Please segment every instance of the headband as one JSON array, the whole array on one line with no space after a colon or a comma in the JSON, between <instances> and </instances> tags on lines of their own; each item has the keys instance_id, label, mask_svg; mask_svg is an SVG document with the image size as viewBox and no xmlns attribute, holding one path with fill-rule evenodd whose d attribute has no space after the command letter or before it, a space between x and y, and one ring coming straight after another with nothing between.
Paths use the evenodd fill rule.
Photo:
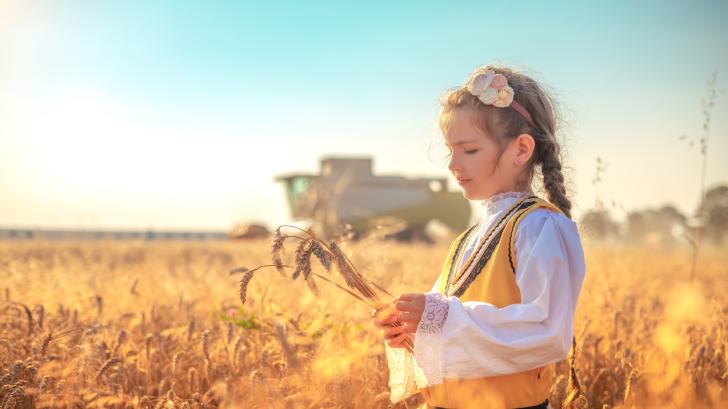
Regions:
<instances>
[{"instance_id":1,"label":"headband","mask_svg":"<svg viewBox=\"0 0 728 409\"><path fill-rule=\"evenodd\" d=\"M501 108L510 106L525 118L531 125L536 126L531 116L528 112L521 104L514 100L514 91L508 84L507 79L504 74L497 73L492 70L481 70L471 77L467 85L468 91L486 105L492 105Z\"/></svg>"}]
</instances>

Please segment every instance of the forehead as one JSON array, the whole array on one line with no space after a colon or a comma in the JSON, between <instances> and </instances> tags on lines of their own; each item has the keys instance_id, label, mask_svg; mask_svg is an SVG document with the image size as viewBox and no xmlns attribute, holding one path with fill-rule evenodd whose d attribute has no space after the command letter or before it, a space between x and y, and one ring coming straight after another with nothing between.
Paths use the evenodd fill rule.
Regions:
<instances>
[{"instance_id":1,"label":"forehead","mask_svg":"<svg viewBox=\"0 0 728 409\"><path fill-rule=\"evenodd\" d=\"M475 118L471 109L462 108L451 111L446 119L444 134L445 143L451 146L467 143L476 143L488 140L486 133L476 125Z\"/></svg>"}]
</instances>

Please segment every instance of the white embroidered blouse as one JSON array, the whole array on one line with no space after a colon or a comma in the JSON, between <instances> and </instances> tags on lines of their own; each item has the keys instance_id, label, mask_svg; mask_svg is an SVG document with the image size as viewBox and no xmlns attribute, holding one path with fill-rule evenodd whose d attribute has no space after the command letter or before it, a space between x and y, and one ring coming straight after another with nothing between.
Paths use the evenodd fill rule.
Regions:
<instances>
[{"instance_id":1,"label":"white embroidered blouse","mask_svg":"<svg viewBox=\"0 0 728 409\"><path fill-rule=\"evenodd\" d=\"M526 215L520 223L515 234L516 281L521 293L521 303L499 308L487 302L472 301L462 302L455 296L447 297L437 291L438 283L425 296L425 308L414 339L414 355L403 349L385 346L390 375L389 383L392 401L397 402L415 393L421 388L441 383L448 378L478 378L520 372L562 360L568 355L573 335L573 318L585 273L585 261L576 223L559 213L540 207ZM466 245L464 261L491 225L526 192L508 192L496 195L483 202L484 214L475 234Z\"/></svg>"}]
</instances>

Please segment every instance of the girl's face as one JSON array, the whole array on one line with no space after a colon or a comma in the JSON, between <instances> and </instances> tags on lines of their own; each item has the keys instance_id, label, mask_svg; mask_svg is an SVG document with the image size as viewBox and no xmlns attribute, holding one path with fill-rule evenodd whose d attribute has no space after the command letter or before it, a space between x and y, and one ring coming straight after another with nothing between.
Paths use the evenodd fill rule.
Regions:
<instances>
[{"instance_id":1,"label":"girl's face","mask_svg":"<svg viewBox=\"0 0 728 409\"><path fill-rule=\"evenodd\" d=\"M455 177L462 188L465 198L472 200L482 200L504 191L516 190L513 182L514 178L505 153L501 155L501 148L497 143L476 126L472 120L472 110L460 108L451 113L449 128L444 136L446 144L450 151L449 169Z\"/></svg>"}]
</instances>

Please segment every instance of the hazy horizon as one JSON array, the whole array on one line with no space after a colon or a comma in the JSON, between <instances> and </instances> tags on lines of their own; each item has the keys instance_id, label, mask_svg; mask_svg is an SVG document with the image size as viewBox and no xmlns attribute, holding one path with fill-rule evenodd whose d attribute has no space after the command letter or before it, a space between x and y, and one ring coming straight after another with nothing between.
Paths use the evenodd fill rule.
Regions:
<instances>
[{"instance_id":1,"label":"hazy horizon","mask_svg":"<svg viewBox=\"0 0 728 409\"><path fill-rule=\"evenodd\" d=\"M283 186L272 181L277 174L318 171L320 156L373 156L375 173L414 176L447 176L447 166L428 156L429 143L439 136L435 124L438 96L461 83L477 65L498 62L520 67L549 88L560 103L566 124L563 131L566 173L574 200L574 218L593 206L597 194L592 182L598 156L608 164L598 193L607 205L613 201L628 210L672 204L685 214L693 213L700 197L700 153L678 137L702 138L702 99L712 72L718 70L718 89L728 82L728 54L719 51L728 35L726 2L539 2L445 5L433 2L369 3L344 7L338 3L295 4L132 2L112 4L9 0L0 3L0 227L228 230L235 222L260 221L274 226L289 220ZM713 111L707 161L707 187L728 183L728 123L726 94L720 94Z\"/></svg>"}]
</instances>

